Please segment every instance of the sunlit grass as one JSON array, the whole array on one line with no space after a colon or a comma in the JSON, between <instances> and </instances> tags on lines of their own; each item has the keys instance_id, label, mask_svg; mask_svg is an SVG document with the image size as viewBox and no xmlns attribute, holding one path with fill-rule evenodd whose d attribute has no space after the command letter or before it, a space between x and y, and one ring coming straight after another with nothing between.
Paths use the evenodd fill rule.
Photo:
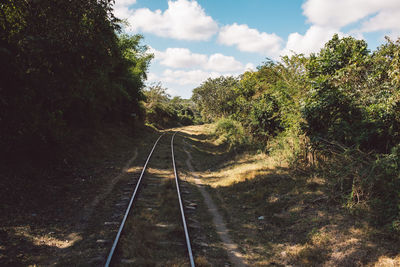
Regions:
<instances>
[{"instance_id":1,"label":"sunlit grass","mask_svg":"<svg viewBox=\"0 0 400 267\"><path fill-rule=\"evenodd\" d=\"M213 187L224 186L229 186L233 184L247 180L251 180L261 175L265 175L269 173L271 169L276 169L272 160L264 155L248 155L239 159L241 160L229 162L227 167L219 169L215 171L205 173L202 177L204 182L209 185Z\"/></svg>"},{"instance_id":2,"label":"sunlit grass","mask_svg":"<svg viewBox=\"0 0 400 267\"><path fill-rule=\"evenodd\" d=\"M400 255L394 258L386 257L388 256L383 256L379 257L379 259L375 262L373 266L378 267L388 267L388 266L392 267L398 266L398 264L400 261Z\"/></svg>"},{"instance_id":3,"label":"sunlit grass","mask_svg":"<svg viewBox=\"0 0 400 267\"><path fill-rule=\"evenodd\" d=\"M188 127L184 129L192 149L193 161L198 170L195 174L207 186L224 214L235 239L245 253L247 261L256 266L281 265L310 266L400 266L400 255L392 249L399 245L393 241L379 239L385 232L370 225L368 221L348 214L338 201L329 197L329 181L324 177L316 173L296 172L284 160L288 151L284 151L280 154L276 151L270 155L262 153L237 153L227 152L213 135L213 127L209 125Z\"/></svg>"},{"instance_id":4,"label":"sunlit grass","mask_svg":"<svg viewBox=\"0 0 400 267\"><path fill-rule=\"evenodd\" d=\"M146 170L146 174L147 172L150 176L154 175L152 176L161 176L159 177L169 176L174 173L170 170L166 169L148 168ZM172 163L171 164L172 166Z\"/></svg>"},{"instance_id":5,"label":"sunlit grass","mask_svg":"<svg viewBox=\"0 0 400 267\"><path fill-rule=\"evenodd\" d=\"M135 167L126 168L128 169L124 170L126 173L135 173L139 172L142 168L143 167L133 166Z\"/></svg>"}]
</instances>

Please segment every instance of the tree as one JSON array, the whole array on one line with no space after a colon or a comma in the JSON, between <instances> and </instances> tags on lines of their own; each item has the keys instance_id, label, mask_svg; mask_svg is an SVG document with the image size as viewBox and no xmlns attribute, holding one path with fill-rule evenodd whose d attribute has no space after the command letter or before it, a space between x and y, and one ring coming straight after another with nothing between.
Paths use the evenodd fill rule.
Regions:
<instances>
[{"instance_id":1,"label":"tree","mask_svg":"<svg viewBox=\"0 0 400 267\"><path fill-rule=\"evenodd\" d=\"M139 111L139 101L142 97L143 83L151 56L146 53L146 47L139 44L143 38L138 35L130 37L117 34L119 30L118 21L112 14L112 1L106 0L72 1L54 1L50 0L32 1L15 0L0 3L0 55L5 64L1 63L0 70L0 141L1 151L6 154L10 152L19 154L20 150L41 151L44 147L51 148L63 143L84 128L89 129L106 121L111 122L128 121L132 113Z\"/></svg>"},{"instance_id":2,"label":"tree","mask_svg":"<svg viewBox=\"0 0 400 267\"><path fill-rule=\"evenodd\" d=\"M234 88L238 85L238 80L233 77L226 77L222 76L214 79L210 78L204 82L198 87L193 90L192 99L197 105L201 113L204 120L207 121L218 118L226 116L232 113L235 108L235 100L236 96Z\"/></svg>"}]
</instances>

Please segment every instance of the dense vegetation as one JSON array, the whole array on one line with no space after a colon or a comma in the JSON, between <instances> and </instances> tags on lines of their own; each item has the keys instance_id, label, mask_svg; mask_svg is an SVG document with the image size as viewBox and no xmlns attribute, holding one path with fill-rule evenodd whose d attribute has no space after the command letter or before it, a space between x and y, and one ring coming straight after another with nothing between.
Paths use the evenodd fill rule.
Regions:
<instances>
[{"instance_id":1,"label":"dense vegetation","mask_svg":"<svg viewBox=\"0 0 400 267\"><path fill-rule=\"evenodd\" d=\"M157 127L165 128L166 127L174 127L188 125L195 123L199 123L200 117L195 107L194 102L188 99L183 99L178 96L172 98L166 91L168 90L159 83L147 87L144 91L145 99L144 103L146 114L146 122Z\"/></svg>"},{"instance_id":2,"label":"dense vegetation","mask_svg":"<svg viewBox=\"0 0 400 267\"><path fill-rule=\"evenodd\" d=\"M143 88L149 62L152 56L146 53L147 47L140 44L142 37L138 35L130 36L120 34L119 20L113 16L112 5L114 1L106 0L71 1L54 1L50 0L34 1L15 0L2 2L0 6L0 129L0 155L8 159L26 154L36 157L54 155L51 151L80 139L88 130L97 128L104 123L131 123L135 115L140 116L143 112L139 104L143 97Z\"/></svg>"},{"instance_id":3,"label":"dense vegetation","mask_svg":"<svg viewBox=\"0 0 400 267\"><path fill-rule=\"evenodd\" d=\"M192 99L197 105L205 121L217 121L217 131L225 134L228 141L235 144L258 143L261 148L271 153L277 152L297 168L308 168L327 178L332 193L330 197L333 201L341 201L354 212L366 212L374 223L387 225L390 229L400 231L400 57L400 39L394 42L389 39L375 51L369 51L366 42L349 37L340 38L336 34L319 52L309 56L297 55L283 57L280 62L267 61L254 72L246 72L238 77L224 77L209 79L194 90Z\"/></svg>"}]
</instances>

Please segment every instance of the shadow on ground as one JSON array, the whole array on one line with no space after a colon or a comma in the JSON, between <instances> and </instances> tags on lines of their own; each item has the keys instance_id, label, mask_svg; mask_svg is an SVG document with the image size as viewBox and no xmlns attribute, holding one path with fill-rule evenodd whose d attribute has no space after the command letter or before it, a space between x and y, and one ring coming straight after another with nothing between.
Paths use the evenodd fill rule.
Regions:
<instances>
[{"instance_id":1,"label":"shadow on ground","mask_svg":"<svg viewBox=\"0 0 400 267\"><path fill-rule=\"evenodd\" d=\"M104 258L111 244L96 241L108 237L109 230L104 226L104 222L112 220L113 213L112 209L116 202L120 201L121 189L133 178L131 174L126 174L115 186L115 190L111 192L109 197L94 207L89 205L103 190L112 179L121 174L124 166L138 148L139 154L136 161L132 163L131 168L139 168L143 164L148 152L148 145L153 142L158 133L151 129L146 128L132 134L131 129L106 129L95 137L93 142L77 149L62 162L56 165L48 166L37 166L22 162L14 169L6 168L1 168L0 177L0 198L1 202L0 229L0 266L18 266L59 264L65 266L98 266L99 256ZM89 218L84 218L88 208L95 210Z\"/></svg>"},{"instance_id":2,"label":"shadow on ground","mask_svg":"<svg viewBox=\"0 0 400 267\"><path fill-rule=\"evenodd\" d=\"M308 266L395 266L400 263L400 247L399 238L390 234L386 230L372 225L366 220L359 216L349 214L342 204L331 199L326 182L323 178L311 173L300 174L288 167L268 164L262 165L257 169L247 170L240 172L230 172L229 170L253 163L260 165L263 161L251 154L239 155L231 151L227 151L227 147L223 145L216 145L212 141L212 136L195 132L185 131L180 133L181 137L190 143L196 169L221 209L235 240L251 265L266 265L283 266L287 265ZM230 178L236 181L226 185L215 186L217 180ZM230 174L237 175L237 177L223 177Z\"/></svg>"}]
</instances>

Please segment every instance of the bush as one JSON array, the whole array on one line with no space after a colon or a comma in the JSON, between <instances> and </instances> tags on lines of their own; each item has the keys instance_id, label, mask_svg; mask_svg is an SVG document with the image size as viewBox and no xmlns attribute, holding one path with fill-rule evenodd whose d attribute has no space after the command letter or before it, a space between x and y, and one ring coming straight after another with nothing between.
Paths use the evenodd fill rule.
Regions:
<instances>
[{"instance_id":1,"label":"bush","mask_svg":"<svg viewBox=\"0 0 400 267\"><path fill-rule=\"evenodd\" d=\"M229 118L223 118L219 120L216 122L215 135L220 136L220 137L223 141L224 142L228 143L230 147L240 146L248 143L248 139L245 133L245 131L242 125L238 122Z\"/></svg>"},{"instance_id":2,"label":"bush","mask_svg":"<svg viewBox=\"0 0 400 267\"><path fill-rule=\"evenodd\" d=\"M167 88L162 87L161 83L148 86L144 92L145 98L144 106L146 107L146 119L147 123L152 124L158 127L174 127L193 124L200 116L195 108L194 104L191 100L187 99L183 99L179 97L175 97L171 99L171 97L167 92Z\"/></svg>"},{"instance_id":3,"label":"bush","mask_svg":"<svg viewBox=\"0 0 400 267\"><path fill-rule=\"evenodd\" d=\"M284 128L281 125L281 117L279 107L277 101L269 93L265 93L255 101L250 111L249 119L248 117L250 130L253 136L260 140L265 141L274 136Z\"/></svg>"},{"instance_id":4,"label":"bush","mask_svg":"<svg viewBox=\"0 0 400 267\"><path fill-rule=\"evenodd\" d=\"M356 139L361 135L359 126L362 120L361 111L355 106L354 101L339 88L334 87L330 82L323 78L322 78L314 82L302 110L302 114L305 121L302 128L306 134L310 137L313 142L318 143L318 138L322 137L325 139L332 140L350 146L357 144Z\"/></svg>"},{"instance_id":5,"label":"bush","mask_svg":"<svg viewBox=\"0 0 400 267\"><path fill-rule=\"evenodd\" d=\"M364 190L371 190L371 207L374 212L373 220L377 223L391 223L400 221L400 148L400 144L399 144L393 148L391 153L379 156L372 165L372 173L362 185Z\"/></svg>"},{"instance_id":6,"label":"bush","mask_svg":"<svg viewBox=\"0 0 400 267\"><path fill-rule=\"evenodd\" d=\"M395 229L400 227L400 180L399 176L400 110L400 37L395 43L387 37L387 42L371 53L365 41L347 37L341 38L336 34L319 52L309 56L297 55L282 58L281 64L268 60L255 71L245 72L236 79L226 79L222 77L209 80L193 91L193 100L197 105L205 121L217 121L215 133L232 146L256 142L273 155L295 167L311 167L310 171L321 171L331 187L331 199L338 199L353 211L355 207L366 207L371 220L378 224L392 224Z\"/></svg>"},{"instance_id":7,"label":"bush","mask_svg":"<svg viewBox=\"0 0 400 267\"><path fill-rule=\"evenodd\" d=\"M318 151L318 163L315 170L319 172L325 177L329 183L330 197L344 202L349 211L368 210L368 216L372 223L379 225L397 225L400 219L400 145L395 146L390 154L381 154L379 155L363 152L357 149L352 149L332 143L325 143L323 148Z\"/></svg>"}]
</instances>

